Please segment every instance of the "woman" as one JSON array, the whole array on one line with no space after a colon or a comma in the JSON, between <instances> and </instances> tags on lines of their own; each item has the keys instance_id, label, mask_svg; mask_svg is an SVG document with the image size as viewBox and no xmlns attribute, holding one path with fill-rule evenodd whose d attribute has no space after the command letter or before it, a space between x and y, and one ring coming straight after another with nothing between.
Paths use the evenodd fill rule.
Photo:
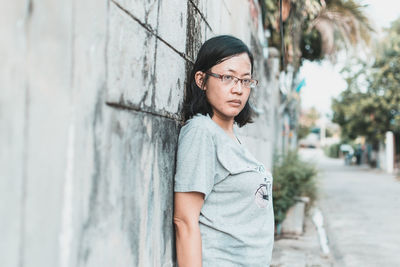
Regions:
<instances>
[{"instance_id":1,"label":"woman","mask_svg":"<svg viewBox=\"0 0 400 267\"><path fill-rule=\"evenodd\" d=\"M185 124L182 128L179 137L174 193L174 221L176 232L176 248L179 267L207 266L269 266L272 251L274 232L274 222L272 204L272 175L264 170L264 166L253 157L237 138L233 126L235 122L241 127L252 121L252 111L248 101L251 92L258 83L252 78L253 68L253 55L242 41L234 37L225 35L211 38L202 45L190 75L184 106Z\"/></svg>"}]
</instances>

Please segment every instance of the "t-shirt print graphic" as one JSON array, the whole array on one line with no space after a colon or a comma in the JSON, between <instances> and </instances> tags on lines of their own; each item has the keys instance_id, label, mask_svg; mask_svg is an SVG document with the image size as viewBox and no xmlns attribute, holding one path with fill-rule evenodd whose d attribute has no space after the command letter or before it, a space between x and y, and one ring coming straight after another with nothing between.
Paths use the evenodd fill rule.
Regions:
<instances>
[{"instance_id":1,"label":"t-shirt print graphic","mask_svg":"<svg viewBox=\"0 0 400 267\"><path fill-rule=\"evenodd\" d=\"M255 201L257 205L261 208L266 208L270 202L272 197L272 183L269 181L267 181L267 178L264 178L265 183L261 184L260 184L255 193Z\"/></svg>"}]
</instances>

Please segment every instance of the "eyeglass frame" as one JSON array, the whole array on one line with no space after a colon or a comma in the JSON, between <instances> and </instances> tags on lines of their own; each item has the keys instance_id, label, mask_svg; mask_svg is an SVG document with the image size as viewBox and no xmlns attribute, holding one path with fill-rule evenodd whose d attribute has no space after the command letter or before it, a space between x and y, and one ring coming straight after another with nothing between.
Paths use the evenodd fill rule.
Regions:
<instances>
[{"instance_id":1,"label":"eyeglass frame","mask_svg":"<svg viewBox=\"0 0 400 267\"><path fill-rule=\"evenodd\" d=\"M208 71L204 73L206 74L216 78L220 79L222 83L223 76L230 76L234 78L234 87L240 80L241 85L247 88L247 87L243 85L243 81L246 80L250 80L255 82L255 83L254 87L249 86L248 88L251 89L255 88L258 84L258 80L254 79L248 79L246 78L242 79L230 74L219 74Z\"/></svg>"}]
</instances>

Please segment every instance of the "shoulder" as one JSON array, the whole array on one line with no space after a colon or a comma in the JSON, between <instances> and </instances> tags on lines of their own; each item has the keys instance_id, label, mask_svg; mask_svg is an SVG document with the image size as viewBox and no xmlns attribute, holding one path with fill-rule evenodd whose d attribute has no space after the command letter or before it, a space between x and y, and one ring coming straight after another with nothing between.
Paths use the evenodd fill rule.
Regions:
<instances>
[{"instance_id":1,"label":"shoulder","mask_svg":"<svg viewBox=\"0 0 400 267\"><path fill-rule=\"evenodd\" d=\"M183 135L189 132L194 132L194 131L203 133L209 135L213 133L213 127L211 119L208 115L204 115L199 113L195 115L191 118L192 119L187 120L181 129L181 133L179 134Z\"/></svg>"}]
</instances>

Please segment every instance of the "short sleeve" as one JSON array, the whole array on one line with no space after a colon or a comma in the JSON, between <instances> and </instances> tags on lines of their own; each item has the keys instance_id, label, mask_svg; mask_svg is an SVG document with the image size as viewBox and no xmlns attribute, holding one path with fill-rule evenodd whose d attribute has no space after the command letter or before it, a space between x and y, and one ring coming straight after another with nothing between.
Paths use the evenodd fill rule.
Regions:
<instances>
[{"instance_id":1,"label":"short sleeve","mask_svg":"<svg viewBox=\"0 0 400 267\"><path fill-rule=\"evenodd\" d=\"M177 158L175 179L174 192L200 192L204 194L206 200L214 185L216 155L216 151L214 142L210 132L201 126L189 127L184 126L179 136Z\"/></svg>"}]
</instances>

